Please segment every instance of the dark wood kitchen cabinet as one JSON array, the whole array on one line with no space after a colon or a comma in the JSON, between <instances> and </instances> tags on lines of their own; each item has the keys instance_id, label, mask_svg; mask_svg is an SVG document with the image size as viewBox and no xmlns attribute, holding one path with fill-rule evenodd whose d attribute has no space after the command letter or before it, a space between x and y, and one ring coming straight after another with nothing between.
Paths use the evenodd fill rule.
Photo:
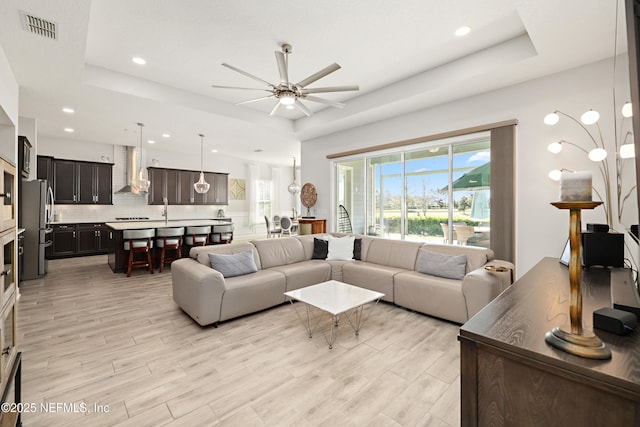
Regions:
<instances>
[{"instance_id":1,"label":"dark wood kitchen cabinet","mask_svg":"<svg viewBox=\"0 0 640 427\"><path fill-rule=\"evenodd\" d=\"M195 191L193 185L197 180L196 174L190 171L180 171L180 198L181 204L195 204Z\"/></svg>"},{"instance_id":2,"label":"dark wood kitchen cabinet","mask_svg":"<svg viewBox=\"0 0 640 427\"><path fill-rule=\"evenodd\" d=\"M213 204L218 205L228 205L228 174L216 173L214 177L212 186L215 187L214 192L214 197Z\"/></svg>"},{"instance_id":3,"label":"dark wood kitchen cabinet","mask_svg":"<svg viewBox=\"0 0 640 427\"><path fill-rule=\"evenodd\" d=\"M228 178L228 174L222 173L205 172L205 179L210 185L209 192L202 194L195 192L193 184L198 181L200 172L196 171L172 169L148 167L150 184L148 204L155 205L161 205L165 202L162 200L166 197L169 205L224 205L228 204L228 196L227 192Z\"/></svg>"},{"instance_id":4,"label":"dark wood kitchen cabinet","mask_svg":"<svg viewBox=\"0 0 640 427\"><path fill-rule=\"evenodd\" d=\"M66 224L64 225L53 225L52 240L50 255L51 258L70 256L76 253L76 224Z\"/></svg>"},{"instance_id":5,"label":"dark wood kitchen cabinet","mask_svg":"<svg viewBox=\"0 0 640 427\"><path fill-rule=\"evenodd\" d=\"M21 172L21 176L25 178L29 178L30 173L31 169L31 152L32 146L27 137L23 136L18 137L19 142L18 153L18 166Z\"/></svg>"},{"instance_id":6,"label":"dark wood kitchen cabinet","mask_svg":"<svg viewBox=\"0 0 640 427\"><path fill-rule=\"evenodd\" d=\"M44 179L48 181L49 185L53 187L53 157L47 156L37 156L37 174L36 172L37 179Z\"/></svg>"},{"instance_id":7,"label":"dark wood kitchen cabinet","mask_svg":"<svg viewBox=\"0 0 640 427\"><path fill-rule=\"evenodd\" d=\"M53 225L53 242L51 250L48 254L48 258L58 258L102 254L107 253L112 247L112 230L103 223L81 223L79 224L65 224Z\"/></svg>"},{"instance_id":8,"label":"dark wood kitchen cabinet","mask_svg":"<svg viewBox=\"0 0 640 427\"><path fill-rule=\"evenodd\" d=\"M76 203L76 182L77 178L76 171L76 162L67 160L54 159L53 164L53 185L54 197L55 203L64 204L71 204Z\"/></svg>"},{"instance_id":9,"label":"dark wood kitchen cabinet","mask_svg":"<svg viewBox=\"0 0 640 427\"><path fill-rule=\"evenodd\" d=\"M102 223L95 224L77 224L77 240L76 255L91 255L104 253L108 252L111 246L111 229Z\"/></svg>"},{"instance_id":10,"label":"dark wood kitchen cabinet","mask_svg":"<svg viewBox=\"0 0 640 427\"><path fill-rule=\"evenodd\" d=\"M52 159L53 169L53 184L55 202L61 204L112 204L112 170L113 164L88 162L60 159Z\"/></svg>"}]
</instances>

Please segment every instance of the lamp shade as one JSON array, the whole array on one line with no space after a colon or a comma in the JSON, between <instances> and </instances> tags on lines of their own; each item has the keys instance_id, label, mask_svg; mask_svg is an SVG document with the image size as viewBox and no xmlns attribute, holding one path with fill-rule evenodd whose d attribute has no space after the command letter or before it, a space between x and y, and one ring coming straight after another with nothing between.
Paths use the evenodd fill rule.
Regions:
<instances>
[{"instance_id":1,"label":"lamp shade","mask_svg":"<svg viewBox=\"0 0 640 427\"><path fill-rule=\"evenodd\" d=\"M204 151L203 146L203 140L204 136L203 134L199 134L201 141L201 171L199 179L196 183L193 184L195 192L202 194L208 192L209 188L210 188L210 184L205 181L203 170L203 155Z\"/></svg>"},{"instance_id":2,"label":"lamp shade","mask_svg":"<svg viewBox=\"0 0 640 427\"><path fill-rule=\"evenodd\" d=\"M210 187L210 184L206 182L204 177L204 173L201 171L199 179L195 184L194 182L194 190L198 193L202 194L208 192Z\"/></svg>"},{"instance_id":3,"label":"lamp shade","mask_svg":"<svg viewBox=\"0 0 640 427\"><path fill-rule=\"evenodd\" d=\"M544 123L547 125L553 126L559 122L559 115L554 112L555 113L550 113L545 116L544 119Z\"/></svg>"},{"instance_id":4,"label":"lamp shade","mask_svg":"<svg viewBox=\"0 0 640 427\"><path fill-rule=\"evenodd\" d=\"M625 159L630 158L634 158L635 156L635 148L634 144L625 144L620 147L620 151L619 153L621 158Z\"/></svg>"},{"instance_id":5,"label":"lamp shade","mask_svg":"<svg viewBox=\"0 0 640 427\"><path fill-rule=\"evenodd\" d=\"M554 142L550 144L549 144L547 148L549 152L556 154L561 152L562 150L562 144L559 142Z\"/></svg>"},{"instance_id":6,"label":"lamp shade","mask_svg":"<svg viewBox=\"0 0 640 427\"><path fill-rule=\"evenodd\" d=\"M582 123L589 125L594 124L598 121L600 116L598 112L594 110L590 110L582 114L581 119Z\"/></svg>"},{"instance_id":7,"label":"lamp shade","mask_svg":"<svg viewBox=\"0 0 640 427\"><path fill-rule=\"evenodd\" d=\"M596 148L592 150L591 150L588 155L589 159L595 162L604 160L607 156L607 152L605 149L601 148Z\"/></svg>"},{"instance_id":8,"label":"lamp shade","mask_svg":"<svg viewBox=\"0 0 640 427\"><path fill-rule=\"evenodd\" d=\"M551 171L550 171L548 175L548 177L554 181L559 181L561 177L561 173L563 173L559 170L555 169Z\"/></svg>"}]
</instances>

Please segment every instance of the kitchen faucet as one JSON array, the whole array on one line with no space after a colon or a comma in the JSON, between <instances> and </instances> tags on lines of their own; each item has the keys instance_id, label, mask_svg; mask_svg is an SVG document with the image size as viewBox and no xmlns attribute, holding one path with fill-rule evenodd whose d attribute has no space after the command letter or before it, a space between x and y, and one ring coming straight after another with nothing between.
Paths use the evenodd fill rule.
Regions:
<instances>
[{"instance_id":1,"label":"kitchen faucet","mask_svg":"<svg viewBox=\"0 0 640 427\"><path fill-rule=\"evenodd\" d=\"M164 209L163 210L162 215L165 219L165 225L168 225L168 200L165 196L165 198L163 198L164 205Z\"/></svg>"}]
</instances>

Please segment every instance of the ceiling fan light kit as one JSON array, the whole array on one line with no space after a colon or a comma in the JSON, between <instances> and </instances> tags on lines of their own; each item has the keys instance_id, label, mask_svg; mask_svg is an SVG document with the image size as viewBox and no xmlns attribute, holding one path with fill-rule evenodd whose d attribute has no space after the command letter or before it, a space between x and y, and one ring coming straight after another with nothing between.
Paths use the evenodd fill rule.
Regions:
<instances>
[{"instance_id":1,"label":"ceiling fan light kit","mask_svg":"<svg viewBox=\"0 0 640 427\"><path fill-rule=\"evenodd\" d=\"M357 85L327 87L321 88L308 88L309 85L341 68L336 62L311 75L297 83L292 83L289 78L288 55L293 52L291 45L285 43L281 47L281 51L275 51L275 56L280 78L280 83L276 85L228 64L224 63L221 65L227 68L259 82L267 85L267 89L211 85L215 88L265 91L270 93L269 95L245 101L235 104L240 105L273 98L278 101L269 115L274 115L280 105L284 105L287 109L298 108L308 117L312 114L311 110L300 101L304 100L319 103L337 108L343 108L345 104L309 95L315 93L322 93L360 90Z\"/></svg>"}]
</instances>

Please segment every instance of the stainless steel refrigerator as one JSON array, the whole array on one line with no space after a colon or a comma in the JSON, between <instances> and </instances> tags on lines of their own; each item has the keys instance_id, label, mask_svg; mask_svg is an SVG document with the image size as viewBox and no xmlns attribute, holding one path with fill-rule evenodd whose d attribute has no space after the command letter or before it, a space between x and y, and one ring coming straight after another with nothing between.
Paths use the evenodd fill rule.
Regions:
<instances>
[{"instance_id":1,"label":"stainless steel refrigerator","mask_svg":"<svg viewBox=\"0 0 640 427\"><path fill-rule=\"evenodd\" d=\"M45 275L47 271L47 262L45 255L46 248L52 244L52 229L50 225L53 218L53 191L46 180L34 180L32 181L23 181L19 204L22 216L22 222L21 227L25 229L24 236L24 280L36 279Z\"/></svg>"}]
</instances>

